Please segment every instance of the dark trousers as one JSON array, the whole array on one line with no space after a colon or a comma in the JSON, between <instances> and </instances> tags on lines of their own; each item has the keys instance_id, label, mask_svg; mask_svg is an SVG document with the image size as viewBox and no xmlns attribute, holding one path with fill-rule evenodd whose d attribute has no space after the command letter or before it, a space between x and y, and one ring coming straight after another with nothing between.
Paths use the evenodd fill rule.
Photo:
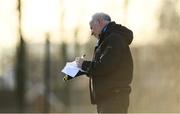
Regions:
<instances>
[{"instance_id":1,"label":"dark trousers","mask_svg":"<svg viewBox=\"0 0 180 114\"><path fill-rule=\"evenodd\" d=\"M106 98L102 101L98 103L97 104L97 112L100 113L126 113L128 112L129 102L129 93L119 94L120 93L112 95L111 96Z\"/></svg>"}]
</instances>

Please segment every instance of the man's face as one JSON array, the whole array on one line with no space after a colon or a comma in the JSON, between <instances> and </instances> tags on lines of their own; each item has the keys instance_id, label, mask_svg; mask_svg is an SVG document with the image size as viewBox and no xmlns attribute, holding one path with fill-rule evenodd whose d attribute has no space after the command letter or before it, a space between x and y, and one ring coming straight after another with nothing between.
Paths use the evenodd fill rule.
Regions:
<instances>
[{"instance_id":1,"label":"man's face","mask_svg":"<svg viewBox=\"0 0 180 114\"><path fill-rule=\"evenodd\" d=\"M97 21L93 21L90 23L91 35L92 35L96 37L97 38L99 38L99 35L101 31L100 28L100 23Z\"/></svg>"}]
</instances>

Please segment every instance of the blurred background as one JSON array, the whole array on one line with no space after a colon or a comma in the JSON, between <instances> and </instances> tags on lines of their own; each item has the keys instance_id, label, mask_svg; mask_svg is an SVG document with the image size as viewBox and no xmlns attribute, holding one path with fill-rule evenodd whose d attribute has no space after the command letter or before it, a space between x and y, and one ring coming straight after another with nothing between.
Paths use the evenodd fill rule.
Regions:
<instances>
[{"instance_id":1,"label":"blurred background","mask_svg":"<svg viewBox=\"0 0 180 114\"><path fill-rule=\"evenodd\" d=\"M0 0L0 102L0 112L53 112L76 113L85 112L87 113L96 112L96 107L91 105L89 96L88 79L86 76L78 77L65 83L62 79L64 75L61 70L67 61L72 61L76 56L80 56L85 53L87 59L91 59L96 40L90 37L89 21L94 13L99 12L104 12L109 14L115 22L121 24L133 30L134 34L134 40L130 47L131 48L134 61L134 76L132 84L132 91L130 99L130 103L129 112L139 113L140 112L146 113L161 112L180 112L180 57L180 1L178 0Z\"/></svg>"}]
</instances>

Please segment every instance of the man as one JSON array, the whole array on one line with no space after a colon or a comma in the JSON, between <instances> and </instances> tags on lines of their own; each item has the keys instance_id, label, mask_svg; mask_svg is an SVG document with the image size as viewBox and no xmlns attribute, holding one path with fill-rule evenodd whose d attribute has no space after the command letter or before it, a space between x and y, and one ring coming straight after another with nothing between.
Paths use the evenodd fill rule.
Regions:
<instances>
[{"instance_id":1,"label":"man","mask_svg":"<svg viewBox=\"0 0 180 114\"><path fill-rule=\"evenodd\" d=\"M133 70L133 62L129 46L131 43L133 38L133 34L132 31L125 27L114 22L112 22L110 16L104 13L97 13L92 16L92 19L89 24L90 24L91 32L97 39L98 43L94 50L94 56L91 62L79 57L76 58L76 62L80 68L87 72L87 76L88 76L90 80L89 85L90 83L90 88L91 102L92 104L96 104L98 113L127 113L129 104L129 95L131 91L131 89L130 84L132 80Z\"/></svg>"}]
</instances>

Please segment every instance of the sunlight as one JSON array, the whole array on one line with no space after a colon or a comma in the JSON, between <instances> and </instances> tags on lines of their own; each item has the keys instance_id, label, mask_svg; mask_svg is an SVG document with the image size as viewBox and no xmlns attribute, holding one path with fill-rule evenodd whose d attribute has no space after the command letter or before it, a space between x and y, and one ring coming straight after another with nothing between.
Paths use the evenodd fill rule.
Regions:
<instances>
[{"instance_id":1,"label":"sunlight","mask_svg":"<svg viewBox=\"0 0 180 114\"><path fill-rule=\"evenodd\" d=\"M134 36L135 38L133 44L136 45L145 45L153 43L157 43L158 42L154 42L155 34L157 29L158 23L157 16L158 12L158 8L160 4L160 0L155 0L147 1L135 0L137 1L132 1L129 6L129 9L130 11L128 15L129 15L128 22L129 22L129 26L134 30ZM142 6L144 7L141 7Z\"/></svg>"},{"instance_id":2,"label":"sunlight","mask_svg":"<svg viewBox=\"0 0 180 114\"><path fill-rule=\"evenodd\" d=\"M24 34L28 41L33 42L42 42L44 39L45 33L48 32L55 30L58 30L59 28L60 23L59 18L59 2L58 0L54 0L53 2L50 0L24 0L23 3L24 4L23 11L23 26Z\"/></svg>"},{"instance_id":3,"label":"sunlight","mask_svg":"<svg viewBox=\"0 0 180 114\"><path fill-rule=\"evenodd\" d=\"M15 8L16 0L1 0L0 3L0 48L3 48L12 47L12 45L15 45L17 41L16 42L17 32L17 28L16 30L17 24L17 19L15 13Z\"/></svg>"},{"instance_id":4,"label":"sunlight","mask_svg":"<svg viewBox=\"0 0 180 114\"><path fill-rule=\"evenodd\" d=\"M92 14L96 12L105 12L111 15L112 19L118 23L126 26L130 28L134 31L135 37L133 45L137 45L146 44L154 42L153 36L156 31L157 25L157 9L161 1L162 0L153 0L149 1L147 0L143 1L139 0L130 1L126 12L124 6L124 0L111 0L113 1L105 0L97 0L99 1L91 0L74 0L76 1L68 0L64 0L62 3L58 0L22 0L22 30L24 38L30 43L41 43L45 41L45 36L47 32L50 33L51 38L50 40L54 43L59 43L63 40L69 43L73 43L75 38L74 37L74 31L79 25L80 32L78 36L81 41L80 44L86 43L89 39L89 32L90 32L88 24ZM3 4L0 8L0 26L1 24L0 33L0 40L3 45L15 45L11 43L16 42L17 30L16 31L17 25L17 17L18 13L16 13L15 9L16 7L15 2L10 4L10 0L2 0L0 3ZM64 20L65 21L61 22L61 13L64 13ZM12 15L14 16L12 19ZM60 27L63 26L63 28Z\"/></svg>"}]
</instances>

